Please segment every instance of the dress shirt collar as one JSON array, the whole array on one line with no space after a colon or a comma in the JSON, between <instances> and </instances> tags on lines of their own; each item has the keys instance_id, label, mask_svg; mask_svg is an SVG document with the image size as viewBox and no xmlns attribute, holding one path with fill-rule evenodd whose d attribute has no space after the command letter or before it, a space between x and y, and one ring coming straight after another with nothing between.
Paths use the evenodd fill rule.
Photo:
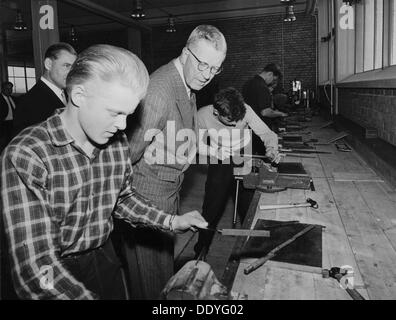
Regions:
<instances>
[{"instance_id":1,"label":"dress shirt collar","mask_svg":"<svg viewBox=\"0 0 396 320\"><path fill-rule=\"evenodd\" d=\"M187 85L184 76L183 71L183 67L179 59L180 58L177 58L173 60L176 68L178 71L181 77L186 89L188 97L190 98L191 96L191 90Z\"/></svg>"},{"instance_id":2,"label":"dress shirt collar","mask_svg":"<svg viewBox=\"0 0 396 320\"><path fill-rule=\"evenodd\" d=\"M73 142L74 140L67 132L65 129L61 119L60 114L64 109L57 109L54 115L49 118L48 117L47 123L49 135L53 144L56 146L64 146Z\"/></svg>"},{"instance_id":3,"label":"dress shirt collar","mask_svg":"<svg viewBox=\"0 0 396 320\"><path fill-rule=\"evenodd\" d=\"M14 103L12 96L8 96L3 93L0 94L3 96L7 103L8 105L8 102L12 104ZM11 106L14 108L14 105Z\"/></svg>"},{"instance_id":4,"label":"dress shirt collar","mask_svg":"<svg viewBox=\"0 0 396 320\"><path fill-rule=\"evenodd\" d=\"M57 87L57 86L50 82L42 76L40 79L42 81L56 94L59 99L63 102L62 94L63 90Z\"/></svg>"}]
</instances>

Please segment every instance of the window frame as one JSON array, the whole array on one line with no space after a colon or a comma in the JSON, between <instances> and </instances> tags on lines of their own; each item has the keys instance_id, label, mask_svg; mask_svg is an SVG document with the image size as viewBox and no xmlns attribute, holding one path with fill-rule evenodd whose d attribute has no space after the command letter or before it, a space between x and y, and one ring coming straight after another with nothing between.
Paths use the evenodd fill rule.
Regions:
<instances>
[{"instance_id":1,"label":"window frame","mask_svg":"<svg viewBox=\"0 0 396 320\"><path fill-rule=\"evenodd\" d=\"M9 63L7 64L8 76L8 81L12 82L14 86L13 87L13 94L20 95L20 94L24 94L30 90L28 83L28 79L34 79L34 83L36 83L36 76L28 76L27 73L27 69L33 69L35 74L35 72L36 72L34 67L29 66L25 63L22 65L18 63ZM24 79L25 89L24 87L25 91L23 92L17 92L16 79ZM15 76L15 70L13 70L13 75L10 75L9 70L9 68L23 68L23 70L24 76Z\"/></svg>"},{"instance_id":2,"label":"window frame","mask_svg":"<svg viewBox=\"0 0 396 320\"><path fill-rule=\"evenodd\" d=\"M336 29L336 36L337 56L335 57L336 63L336 70L335 87L352 87L389 88L396 88L396 52L394 60L392 62L392 41L396 41L396 29L393 25L396 21L396 13L393 17L393 11L396 11L396 0L383 0L382 11L383 9L382 20L382 53L381 51L382 58L378 58L377 63L375 57L379 55L377 42L381 40L376 39L378 25L377 2L374 3L374 42L372 55L373 61L373 69L363 71L365 67L365 58L359 48L365 48L365 32L366 30L364 18L366 16L365 12L366 2L362 0L361 4L357 4L360 8L354 7L354 28L352 32L354 33L354 52L350 52L346 48L344 54L341 54L343 45L345 45L345 41L346 35L339 34L340 30ZM334 8L337 18L340 18L339 10L342 4L342 0L338 0L338 5ZM345 73L345 64L353 61L353 68ZM382 60L381 67L378 66L380 60Z\"/></svg>"}]
</instances>

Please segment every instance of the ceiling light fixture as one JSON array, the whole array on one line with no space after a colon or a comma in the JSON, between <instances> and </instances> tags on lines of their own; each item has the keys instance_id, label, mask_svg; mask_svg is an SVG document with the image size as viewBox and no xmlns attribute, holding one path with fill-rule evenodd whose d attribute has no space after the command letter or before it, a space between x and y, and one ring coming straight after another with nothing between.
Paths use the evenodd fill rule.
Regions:
<instances>
[{"instance_id":1,"label":"ceiling light fixture","mask_svg":"<svg viewBox=\"0 0 396 320\"><path fill-rule=\"evenodd\" d=\"M27 27L23 19L21 11L18 9L16 13L16 21L14 26L14 30L18 31L22 31L27 30Z\"/></svg>"},{"instance_id":2,"label":"ceiling light fixture","mask_svg":"<svg viewBox=\"0 0 396 320\"><path fill-rule=\"evenodd\" d=\"M294 13L293 6L294 5L287 5L286 8L286 14L284 18L284 21L287 22L291 22L296 21L296 17Z\"/></svg>"},{"instance_id":3,"label":"ceiling light fixture","mask_svg":"<svg viewBox=\"0 0 396 320\"><path fill-rule=\"evenodd\" d=\"M71 42L73 43L77 43L78 41L77 35L75 29L73 25L72 25L69 32L69 37Z\"/></svg>"},{"instance_id":4,"label":"ceiling light fixture","mask_svg":"<svg viewBox=\"0 0 396 320\"><path fill-rule=\"evenodd\" d=\"M174 17L171 15L169 15L168 20L168 25L166 31L166 32L171 33L177 32L176 31Z\"/></svg>"},{"instance_id":5,"label":"ceiling light fixture","mask_svg":"<svg viewBox=\"0 0 396 320\"><path fill-rule=\"evenodd\" d=\"M141 19L145 18L145 13L143 9L142 2L142 0L135 0L135 9L132 11L131 16L132 18L137 19Z\"/></svg>"}]
</instances>

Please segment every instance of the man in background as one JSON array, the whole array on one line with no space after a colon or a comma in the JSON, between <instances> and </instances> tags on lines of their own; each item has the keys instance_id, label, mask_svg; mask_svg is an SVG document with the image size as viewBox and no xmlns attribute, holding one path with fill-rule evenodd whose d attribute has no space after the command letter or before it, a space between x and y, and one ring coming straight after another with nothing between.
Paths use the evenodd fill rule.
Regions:
<instances>
[{"instance_id":1,"label":"man in background","mask_svg":"<svg viewBox=\"0 0 396 320\"><path fill-rule=\"evenodd\" d=\"M64 90L66 87L66 78L74 61L76 60L77 54L74 48L70 45L66 43L57 43L52 45L46 50L44 60L44 72L39 81L22 97L17 105L14 120L14 133L15 135L27 127L45 120L52 115L56 109L65 107L66 101L66 96Z\"/></svg>"},{"instance_id":2,"label":"man in background","mask_svg":"<svg viewBox=\"0 0 396 320\"><path fill-rule=\"evenodd\" d=\"M273 102L272 93L282 75L280 68L276 63L269 63L264 68L261 73L257 74L244 84L242 92L244 100L267 125L272 129L273 127L273 119L287 116L287 114L274 109ZM265 149L261 141L257 135L253 135L253 152L264 155L265 153Z\"/></svg>"},{"instance_id":3,"label":"man in background","mask_svg":"<svg viewBox=\"0 0 396 320\"><path fill-rule=\"evenodd\" d=\"M281 160L278 151L278 136L273 132L269 128L243 100L242 95L234 88L230 87L221 90L215 95L213 104L201 108L198 112L198 125L200 130L206 130L202 140L205 141L209 138L210 146L215 149L220 149L224 153L231 155L238 155L251 141L251 135L250 131L253 131L260 139L266 150L266 156L272 161L277 163ZM212 230L217 228L217 225L222 216L229 196L235 188L234 169L235 165L232 158L224 162L220 158L218 163L209 163L208 172L205 187L205 192L202 210L202 215L209 224L209 226ZM200 257L204 259L208 251L214 235L214 231L200 230L198 241L194 247L195 255L196 258ZM239 193L240 203L238 212L242 223L247 209L250 204L250 194L247 202L244 194L245 190L242 185ZM244 160L249 161L249 157Z\"/></svg>"},{"instance_id":4,"label":"man in background","mask_svg":"<svg viewBox=\"0 0 396 320\"><path fill-rule=\"evenodd\" d=\"M3 82L1 87L0 102L0 153L4 147L8 144L12 137L13 126L13 122L16 105L12 95L13 88L13 84L8 81Z\"/></svg>"}]
</instances>

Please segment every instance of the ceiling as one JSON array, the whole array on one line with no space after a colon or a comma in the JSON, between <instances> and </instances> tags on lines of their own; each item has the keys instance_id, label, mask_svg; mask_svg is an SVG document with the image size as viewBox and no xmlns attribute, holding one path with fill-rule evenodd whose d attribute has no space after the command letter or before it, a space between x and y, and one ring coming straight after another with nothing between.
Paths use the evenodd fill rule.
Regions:
<instances>
[{"instance_id":1,"label":"ceiling","mask_svg":"<svg viewBox=\"0 0 396 320\"><path fill-rule=\"evenodd\" d=\"M78 33L102 31L124 28L123 22L132 23L149 27L167 24L169 15L175 16L175 24L187 22L255 16L279 13L285 13L285 6L278 0L142 0L142 5L147 18L137 21L129 17L136 5L136 0L57 0L57 9L60 33L68 33L72 24ZM20 52L21 43L31 41L31 0L0 0L0 20L2 28L6 31L6 37L9 49L8 54L14 55L23 54ZM13 31L17 9L21 10L25 22L29 29L25 32ZM295 11L307 11L310 4L316 2L311 0L294 0ZM108 15L99 14L102 8L119 16L121 20L117 21L110 19ZM100 9L95 12L86 9L87 5ZM13 53L14 47L19 49Z\"/></svg>"},{"instance_id":2,"label":"ceiling","mask_svg":"<svg viewBox=\"0 0 396 320\"><path fill-rule=\"evenodd\" d=\"M284 7L279 0L141 0L146 14L146 18L138 22L149 26L161 24L165 24L170 13L176 18L176 23L181 22L208 19L225 18L256 15L267 13L284 12ZM109 24L109 20L70 4L72 2L78 2L85 3L90 2L111 10L128 18L135 6L135 0L77 0L73 1L61 0L57 0L58 11L59 27L73 25L80 27L103 24ZM15 13L16 9L20 9L28 26L31 24L31 12L29 0L0 0L0 18L3 24L9 27L15 22ZM295 10L305 10L307 0L297 0L295 3Z\"/></svg>"}]
</instances>

